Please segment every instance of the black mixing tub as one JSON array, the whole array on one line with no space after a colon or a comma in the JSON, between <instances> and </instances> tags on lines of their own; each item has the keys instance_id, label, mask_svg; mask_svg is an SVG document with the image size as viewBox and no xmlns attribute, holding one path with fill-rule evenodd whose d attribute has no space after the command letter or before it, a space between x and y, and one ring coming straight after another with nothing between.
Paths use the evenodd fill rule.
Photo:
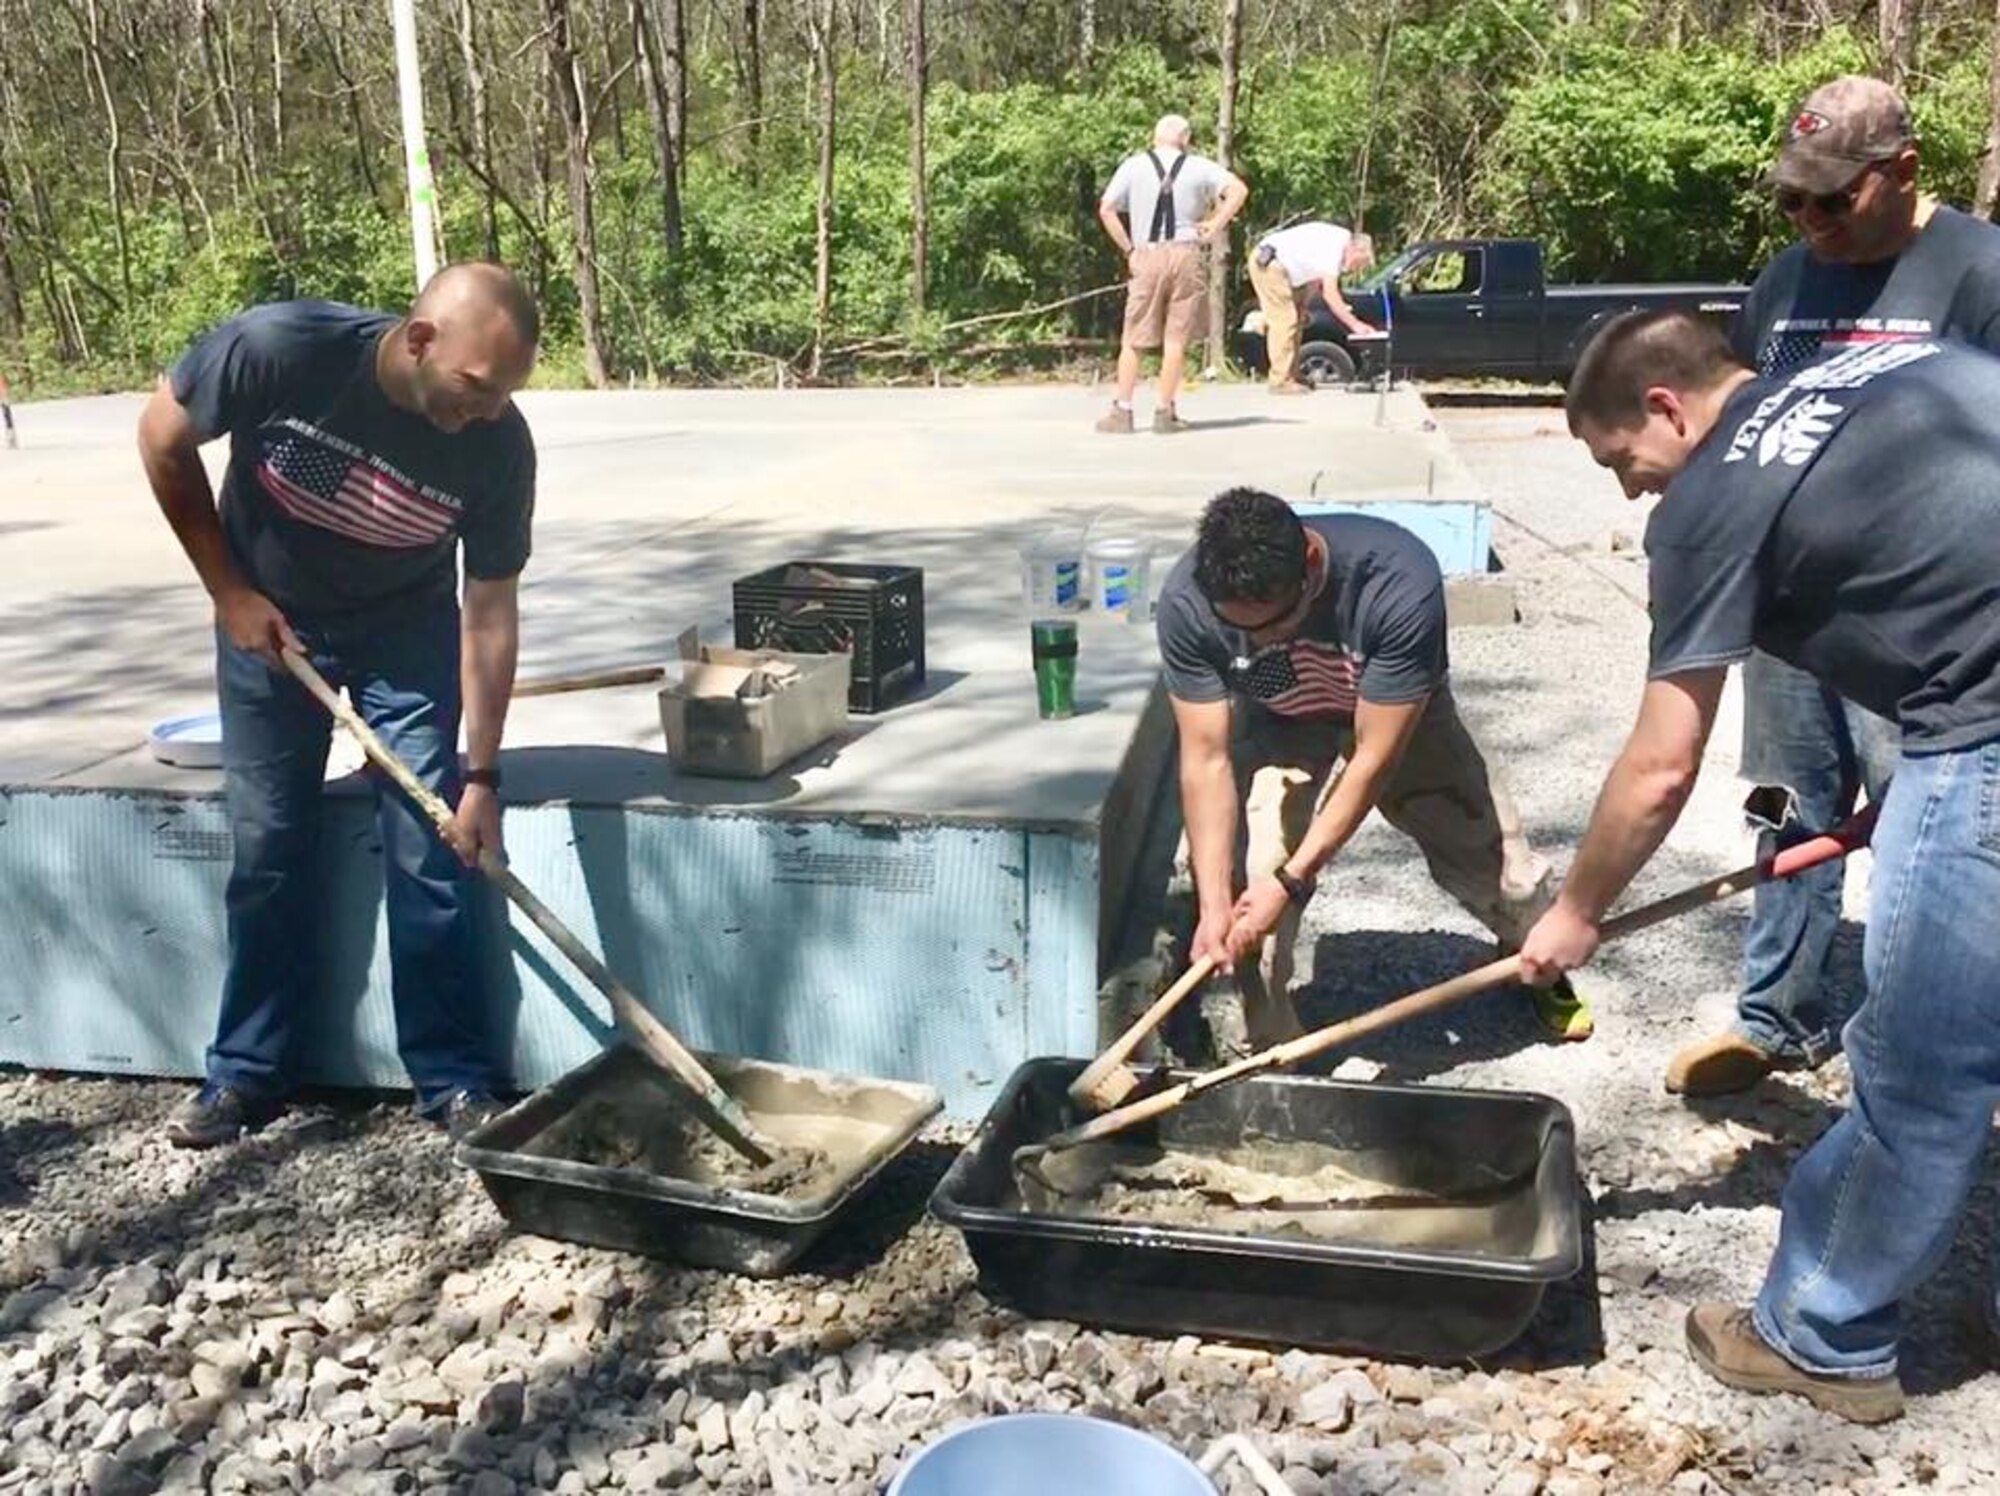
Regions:
<instances>
[{"instance_id":1,"label":"black mixing tub","mask_svg":"<svg viewBox=\"0 0 2000 1496\"><path fill-rule=\"evenodd\" d=\"M1573 1275L1583 1263L1572 1120L1560 1102L1539 1094L1353 1083L1272 1073L1211 1092L1120 1138L1142 1156L1155 1149L1223 1157L1246 1144L1304 1143L1335 1151L1356 1176L1410 1197L1478 1202L1476 1207L1425 1221L1423 1211L1356 1212L1343 1223L1329 1212L1311 1232L1289 1225L1260 1233L1135 1222L1084 1201L1066 1201L1059 1213L1023 1205L1012 1165L1013 1153L1083 1119L1065 1094L1086 1062L1051 1058L1027 1061L1013 1074L976 1135L933 1193L932 1212L965 1234L986 1292L1029 1315L1165 1335L1188 1334L1447 1362L1492 1353L1516 1337L1534 1316L1547 1284ZM1426 1240L1380 1244L1410 1225L1426 1231Z\"/></svg>"},{"instance_id":2,"label":"black mixing tub","mask_svg":"<svg viewBox=\"0 0 2000 1496\"><path fill-rule=\"evenodd\" d=\"M607 1050L469 1134L456 1151L459 1161L476 1171L504 1217L518 1230L762 1277L783 1273L911 1142L942 1105L938 1093L928 1086L841 1076L830 1072L724 1056L702 1056L718 1083L782 1144L792 1140L793 1123L842 1129L827 1176L789 1195L756 1193L707 1181L672 1151L679 1137L696 1135L671 1083L649 1058L620 1044ZM608 1151L603 1139L620 1139L619 1151Z\"/></svg>"}]
</instances>

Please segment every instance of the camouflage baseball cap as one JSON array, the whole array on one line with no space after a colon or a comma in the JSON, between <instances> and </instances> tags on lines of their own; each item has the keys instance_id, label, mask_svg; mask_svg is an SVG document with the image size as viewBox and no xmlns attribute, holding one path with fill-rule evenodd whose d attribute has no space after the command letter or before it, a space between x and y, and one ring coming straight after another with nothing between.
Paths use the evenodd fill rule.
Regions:
<instances>
[{"instance_id":1,"label":"camouflage baseball cap","mask_svg":"<svg viewBox=\"0 0 2000 1496\"><path fill-rule=\"evenodd\" d=\"M1847 186L1870 164L1892 157L1915 142L1907 106L1900 94L1884 81L1864 76L1847 74L1816 88L1802 101L1787 124L1784 142L1767 177L1773 185L1814 193L1833 193Z\"/></svg>"}]
</instances>

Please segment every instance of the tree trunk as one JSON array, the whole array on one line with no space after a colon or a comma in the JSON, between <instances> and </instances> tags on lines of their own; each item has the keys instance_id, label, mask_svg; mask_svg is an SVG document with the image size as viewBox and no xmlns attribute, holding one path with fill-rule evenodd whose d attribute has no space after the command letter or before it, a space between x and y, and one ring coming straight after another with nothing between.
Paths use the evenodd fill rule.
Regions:
<instances>
[{"instance_id":1,"label":"tree trunk","mask_svg":"<svg viewBox=\"0 0 2000 1496\"><path fill-rule=\"evenodd\" d=\"M656 166L660 177L661 239L670 255L677 256L681 250L683 229L680 178L681 137L675 133L671 94L661 64L659 39L654 28L652 10L648 0L631 0L630 21L640 64L641 85L655 147ZM669 1L678 8L678 0Z\"/></svg>"},{"instance_id":2,"label":"tree trunk","mask_svg":"<svg viewBox=\"0 0 2000 1496\"><path fill-rule=\"evenodd\" d=\"M1079 72L1089 72L1097 47L1098 17L1097 0L1079 0L1078 11L1078 30L1077 63Z\"/></svg>"},{"instance_id":3,"label":"tree trunk","mask_svg":"<svg viewBox=\"0 0 2000 1496\"><path fill-rule=\"evenodd\" d=\"M482 184L483 252L488 260L499 260L498 219L493 169L491 119L486 75L478 23L478 0L460 0L458 34L462 63L466 74L473 148L478 157Z\"/></svg>"},{"instance_id":4,"label":"tree trunk","mask_svg":"<svg viewBox=\"0 0 2000 1496\"><path fill-rule=\"evenodd\" d=\"M26 330L25 314L14 257L14 246L18 239L15 201L4 153L0 153L0 334L9 342L19 341Z\"/></svg>"},{"instance_id":5,"label":"tree trunk","mask_svg":"<svg viewBox=\"0 0 2000 1496\"><path fill-rule=\"evenodd\" d=\"M589 173L590 131L574 45L569 0L543 0L544 30L553 100L563 127L566 186L574 241L574 272L579 302L585 379L594 388L605 388L609 381L598 280L592 186Z\"/></svg>"},{"instance_id":6,"label":"tree trunk","mask_svg":"<svg viewBox=\"0 0 2000 1496\"><path fill-rule=\"evenodd\" d=\"M285 68L285 38L280 0L270 0L269 11L272 72L271 112L274 154L282 159L286 152L287 138L285 107L287 84Z\"/></svg>"},{"instance_id":7,"label":"tree trunk","mask_svg":"<svg viewBox=\"0 0 2000 1496\"><path fill-rule=\"evenodd\" d=\"M1243 25L1242 0L1222 0L1221 71L1216 142L1216 159L1226 169L1232 168L1236 109L1240 84L1240 58ZM1227 358L1227 308L1231 258L1229 233L1226 229L1211 242L1209 262L1207 368L1220 371Z\"/></svg>"},{"instance_id":8,"label":"tree trunk","mask_svg":"<svg viewBox=\"0 0 2000 1496\"><path fill-rule=\"evenodd\" d=\"M1357 183L1350 227L1357 232L1365 231L1372 147L1379 125L1400 1L1392 0L1384 15L1370 97L1369 108L1356 175Z\"/></svg>"},{"instance_id":9,"label":"tree trunk","mask_svg":"<svg viewBox=\"0 0 2000 1496\"><path fill-rule=\"evenodd\" d=\"M1878 39L1884 79L1899 90L1905 89L1913 68L1921 0L1878 0Z\"/></svg>"},{"instance_id":10,"label":"tree trunk","mask_svg":"<svg viewBox=\"0 0 2000 1496\"><path fill-rule=\"evenodd\" d=\"M912 306L919 315L925 310L927 289L928 208L926 156L926 108L928 77L928 48L925 0L909 0L910 155L912 210Z\"/></svg>"},{"instance_id":11,"label":"tree trunk","mask_svg":"<svg viewBox=\"0 0 2000 1496\"><path fill-rule=\"evenodd\" d=\"M1988 96L1989 102L1989 121L1984 150L1981 156L1973 206L1976 217L1993 219L1996 202L2000 197L2000 5L1997 6L1989 44Z\"/></svg>"},{"instance_id":12,"label":"tree trunk","mask_svg":"<svg viewBox=\"0 0 2000 1496\"><path fill-rule=\"evenodd\" d=\"M122 160L122 125L120 113L104 67L101 21L97 0L86 0L87 42L92 75L99 91L106 118L105 163L124 314L129 318L132 302L131 257L127 238L125 193Z\"/></svg>"},{"instance_id":13,"label":"tree trunk","mask_svg":"<svg viewBox=\"0 0 2000 1496\"><path fill-rule=\"evenodd\" d=\"M749 178L754 183L757 179L761 153L762 123L764 104L761 22L762 0L743 0L743 81L747 110L747 141L749 156Z\"/></svg>"},{"instance_id":14,"label":"tree trunk","mask_svg":"<svg viewBox=\"0 0 2000 1496\"><path fill-rule=\"evenodd\" d=\"M688 35L685 0L656 0L659 6L654 40L668 108L667 126L674 151L677 188L684 186L686 181L689 97Z\"/></svg>"},{"instance_id":15,"label":"tree trunk","mask_svg":"<svg viewBox=\"0 0 2000 1496\"><path fill-rule=\"evenodd\" d=\"M834 32L838 17L838 0L813 0L814 9L809 18L809 38L819 86L819 142L816 205L816 246L814 332L810 366L811 377L819 378L830 320L832 287L832 227L837 106Z\"/></svg>"}]
</instances>

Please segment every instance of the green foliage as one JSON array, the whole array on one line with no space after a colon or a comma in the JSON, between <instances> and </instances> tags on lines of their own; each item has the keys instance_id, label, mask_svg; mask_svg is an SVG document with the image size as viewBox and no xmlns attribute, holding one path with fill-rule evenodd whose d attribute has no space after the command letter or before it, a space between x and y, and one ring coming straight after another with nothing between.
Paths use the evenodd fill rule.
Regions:
<instances>
[{"instance_id":1,"label":"green foliage","mask_svg":"<svg viewBox=\"0 0 2000 1496\"><path fill-rule=\"evenodd\" d=\"M1237 115L1236 164L1253 189L1236 243L1285 220L1322 215L1368 228L1386 253L1415 237L1453 233L1538 235L1554 273L1579 278L1742 278L1790 235L1760 181L1794 101L1826 76L1870 66L1872 41L1841 29L1776 57L1750 32L1673 44L1658 9L1627 0L1596 6L1594 24L1566 26L1549 0L1482 0L1352 12L1344 45L1247 56ZM938 76L927 110L929 224L928 305L914 310L906 94L894 67L855 55L843 64L832 228L831 371L844 377L874 366L845 356L899 346L918 359L949 360L970 342L1008 354L1044 341L1114 332L1115 296L964 330L957 325L1115 284L1123 272L1095 217L1098 196L1113 167L1168 109L1191 116L1200 149L1213 146L1218 77L1203 36L1179 21L1093 57L996 78L992 62L1067 34L1044 7L1007 43L972 49L983 88ZM127 205L122 264L99 157L32 130L13 135L14 173L33 174L60 229L57 255L18 234L11 245L30 318L23 338L0 354L21 391L143 383L202 329L255 301L300 294L399 306L412 290L399 160L388 137L358 147L342 116L309 127L296 106L292 152L247 195L221 144L189 157L213 179L150 177ZM801 368L815 336L816 134L809 77L773 68L754 154L727 51L696 55L682 246L668 249L645 112L629 85L599 120L593 170L598 269L610 355L620 375L662 379L769 378L774 362ZM494 162L511 200L492 204L501 255L527 272L545 304L544 384L581 378L581 329L557 122L528 126L527 94L509 77L511 114ZM1929 187L1955 202L1970 200L1987 129L1986 62L1966 24L1952 23L1913 91ZM456 257L484 252L489 202L458 151L440 151L444 241ZM60 114L62 93L51 88L44 116Z\"/></svg>"}]
</instances>

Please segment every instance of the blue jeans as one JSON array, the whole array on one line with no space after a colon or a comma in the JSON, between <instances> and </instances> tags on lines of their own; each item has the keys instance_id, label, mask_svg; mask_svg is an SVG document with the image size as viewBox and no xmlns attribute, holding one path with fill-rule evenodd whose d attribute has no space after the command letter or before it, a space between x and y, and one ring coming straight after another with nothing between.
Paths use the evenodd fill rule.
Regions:
<instances>
[{"instance_id":1,"label":"blue jeans","mask_svg":"<svg viewBox=\"0 0 2000 1496\"><path fill-rule=\"evenodd\" d=\"M1797 1163L1783 1193L1780 1242L1754 1310L1758 1329L1773 1347L1807 1369L1859 1376L1892 1371L1896 1361L1899 1303L1942 1262L1975 1177L2000 1099L2000 943L1993 934L2000 905L2000 741L1966 751L1901 757L1874 836L1875 867L1865 948L1868 997L1844 1034L1854 1080L1851 1106Z\"/></svg>"},{"instance_id":2,"label":"blue jeans","mask_svg":"<svg viewBox=\"0 0 2000 1496\"><path fill-rule=\"evenodd\" d=\"M1751 796L1752 820L1761 827L1760 858L1827 830L1852 813L1862 790L1878 803L1897 759L1899 732L1895 725L1845 701L1812 676L1770 656L1756 652L1744 663L1744 740L1741 773L1758 785L1774 787ZM1817 1066L1836 1053L1848 1010L1826 983L1826 966L1840 918L1844 865L1837 860L1791 878L1757 884L1745 939L1736 1031L1779 1061Z\"/></svg>"},{"instance_id":3,"label":"blue jeans","mask_svg":"<svg viewBox=\"0 0 2000 1496\"><path fill-rule=\"evenodd\" d=\"M315 994L313 948L320 897L313 870L333 718L290 674L234 647L217 633L217 670L227 799L234 840L234 862L227 890L229 959L216 1035L207 1055L208 1079L259 1099L279 1099L290 1089L295 1019ZM375 808L387 867L385 902L399 1051L423 1107L438 1105L456 1088L499 1089L487 1045L468 894L472 877L406 796L378 777ZM456 606L448 600L374 629L316 630L296 625L315 665L335 687L346 685L361 716L419 778L451 802L458 793L459 632Z\"/></svg>"}]
</instances>

